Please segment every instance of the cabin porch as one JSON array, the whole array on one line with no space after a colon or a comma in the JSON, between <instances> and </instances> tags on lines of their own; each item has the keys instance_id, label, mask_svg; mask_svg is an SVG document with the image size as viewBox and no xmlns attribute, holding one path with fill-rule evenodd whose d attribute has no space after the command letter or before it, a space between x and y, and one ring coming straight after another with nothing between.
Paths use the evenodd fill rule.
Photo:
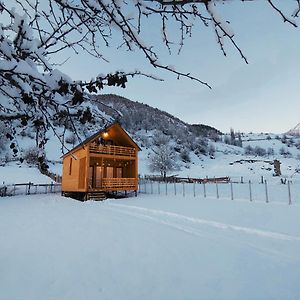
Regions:
<instances>
[{"instance_id":1,"label":"cabin porch","mask_svg":"<svg viewBox=\"0 0 300 300\"><path fill-rule=\"evenodd\" d=\"M99 157L90 157L89 171L88 176L88 192L92 192L103 191L107 192L116 191L137 191L137 186L138 184L136 176L136 169L137 171L136 161L133 159L122 159Z\"/></svg>"}]
</instances>

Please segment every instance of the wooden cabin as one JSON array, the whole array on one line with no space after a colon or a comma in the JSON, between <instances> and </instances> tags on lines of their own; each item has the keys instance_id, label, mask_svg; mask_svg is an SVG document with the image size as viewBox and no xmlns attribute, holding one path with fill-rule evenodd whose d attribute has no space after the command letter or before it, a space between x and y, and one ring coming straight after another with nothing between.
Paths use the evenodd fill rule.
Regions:
<instances>
[{"instance_id":1,"label":"wooden cabin","mask_svg":"<svg viewBox=\"0 0 300 300\"><path fill-rule=\"evenodd\" d=\"M138 146L118 123L114 123L108 127L98 132L87 139L67 153L63 157L62 190L62 194L82 200L105 198L105 193L124 192L133 191L137 194L138 186L138 152L140 149Z\"/></svg>"}]
</instances>

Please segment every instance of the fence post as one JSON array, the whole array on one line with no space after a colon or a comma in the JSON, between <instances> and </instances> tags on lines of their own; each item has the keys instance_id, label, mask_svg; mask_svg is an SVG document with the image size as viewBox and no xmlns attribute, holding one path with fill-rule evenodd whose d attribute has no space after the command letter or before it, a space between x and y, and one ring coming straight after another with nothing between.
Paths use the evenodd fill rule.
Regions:
<instances>
[{"instance_id":1,"label":"fence post","mask_svg":"<svg viewBox=\"0 0 300 300\"><path fill-rule=\"evenodd\" d=\"M196 197L195 186L195 181L193 181L193 191L194 197Z\"/></svg>"},{"instance_id":2,"label":"fence post","mask_svg":"<svg viewBox=\"0 0 300 300\"><path fill-rule=\"evenodd\" d=\"M150 184L151 190L151 194L153 194L153 183L151 179Z\"/></svg>"},{"instance_id":3,"label":"fence post","mask_svg":"<svg viewBox=\"0 0 300 300\"><path fill-rule=\"evenodd\" d=\"M243 184L244 183L243 176L241 176L241 183Z\"/></svg>"},{"instance_id":4,"label":"fence post","mask_svg":"<svg viewBox=\"0 0 300 300\"><path fill-rule=\"evenodd\" d=\"M165 184L165 194L167 195L168 194L167 185L167 181Z\"/></svg>"},{"instance_id":5,"label":"fence post","mask_svg":"<svg viewBox=\"0 0 300 300\"><path fill-rule=\"evenodd\" d=\"M215 182L216 184L216 194L218 200L219 198L219 191L217 181Z\"/></svg>"},{"instance_id":6,"label":"fence post","mask_svg":"<svg viewBox=\"0 0 300 300\"><path fill-rule=\"evenodd\" d=\"M182 182L183 188L183 196L185 196L185 186L184 182Z\"/></svg>"},{"instance_id":7,"label":"fence post","mask_svg":"<svg viewBox=\"0 0 300 300\"><path fill-rule=\"evenodd\" d=\"M47 185L45 185L45 194L47 194Z\"/></svg>"},{"instance_id":8,"label":"fence post","mask_svg":"<svg viewBox=\"0 0 300 300\"><path fill-rule=\"evenodd\" d=\"M287 184L288 188L288 196L289 200L288 204L291 205L292 204L291 195L290 185L290 181L288 180Z\"/></svg>"},{"instance_id":9,"label":"fence post","mask_svg":"<svg viewBox=\"0 0 300 300\"><path fill-rule=\"evenodd\" d=\"M146 178L144 182L145 182L144 185L145 183L145 188L144 191L146 195L147 193L147 181Z\"/></svg>"},{"instance_id":10,"label":"fence post","mask_svg":"<svg viewBox=\"0 0 300 300\"><path fill-rule=\"evenodd\" d=\"M251 180L249 180L249 191L250 201L254 200L252 198L252 191L251 184Z\"/></svg>"},{"instance_id":11,"label":"fence post","mask_svg":"<svg viewBox=\"0 0 300 300\"><path fill-rule=\"evenodd\" d=\"M230 184L231 196L231 200L234 200L233 191L233 186L231 181Z\"/></svg>"},{"instance_id":12,"label":"fence post","mask_svg":"<svg viewBox=\"0 0 300 300\"><path fill-rule=\"evenodd\" d=\"M158 193L160 196L160 181L158 181Z\"/></svg>"},{"instance_id":13,"label":"fence post","mask_svg":"<svg viewBox=\"0 0 300 300\"><path fill-rule=\"evenodd\" d=\"M206 198L206 189L205 182L203 182L203 188L204 198Z\"/></svg>"},{"instance_id":14,"label":"fence post","mask_svg":"<svg viewBox=\"0 0 300 300\"><path fill-rule=\"evenodd\" d=\"M28 184L28 189L27 194L30 195L31 183L30 181Z\"/></svg>"},{"instance_id":15,"label":"fence post","mask_svg":"<svg viewBox=\"0 0 300 300\"><path fill-rule=\"evenodd\" d=\"M174 180L174 191L175 197L177 192L176 189L176 182Z\"/></svg>"},{"instance_id":16,"label":"fence post","mask_svg":"<svg viewBox=\"0 0 300 300\"><path fill-rule=\"evenodd\" d=\"M269 201L268 194L267 181L266 180L264 181L265 185L265 189L266 203L270 202Z\"/></svg>"},{"instance_id":17,"label":"fence post","mask_svg":"<svg viewBox=\"0 0 300 300\"><path fill-rule=\"evenodd\" d=\"M16 185L14 183L13 194L16 195Z\"/></svg>"},{"instance_id":18,"label":"fence post","mask_svg":"<svg viewBox=\"0 0 300 300\"><path fill-rule=\"evenodd\" d=\"M1 192L1 196L3 197L7 196L7 187L8 186L4 185Z\"/></svg>"}]
</instances>

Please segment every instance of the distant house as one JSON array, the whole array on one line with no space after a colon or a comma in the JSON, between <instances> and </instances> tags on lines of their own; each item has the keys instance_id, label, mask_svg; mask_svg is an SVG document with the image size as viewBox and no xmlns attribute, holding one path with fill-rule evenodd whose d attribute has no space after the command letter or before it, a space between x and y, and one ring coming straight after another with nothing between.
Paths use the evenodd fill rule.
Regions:
<instances>
[{"instance_id":1,"label":"distant house","mask_svg":"<svg viewBox=\"0 0 300 300\"><path fill-rule=\"evenodd\" d=\"M123 191L124 192L133 191L137 194L138 186L138 152L140 149L138 146L118 123L114 123L108 127L99 131L78 145L63 156L62 189L62 194L68 196L83 200L104 198L106 193Z\"/></svg>"}]
</instances>

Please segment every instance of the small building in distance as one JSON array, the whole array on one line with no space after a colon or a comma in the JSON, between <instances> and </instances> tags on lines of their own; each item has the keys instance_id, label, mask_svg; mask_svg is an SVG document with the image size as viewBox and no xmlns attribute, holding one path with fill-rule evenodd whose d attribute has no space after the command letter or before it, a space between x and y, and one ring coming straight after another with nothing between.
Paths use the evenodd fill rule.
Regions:
<instances>
[{"instance_id":1,"label":"small building in distance","mask_svg":"<svg viewBox=\"0 0 300 300\"><path fill-rule=\"evenodd\" d=\"M97 199L105 199L106 193L121 192L126 193L130 191L137 193L138 187L138 155L139 147L118 123L115 123L96 133L65 154L63 156L62 189L62 195L69 196L80 200Z\"/></svg>"}]
</instances>

